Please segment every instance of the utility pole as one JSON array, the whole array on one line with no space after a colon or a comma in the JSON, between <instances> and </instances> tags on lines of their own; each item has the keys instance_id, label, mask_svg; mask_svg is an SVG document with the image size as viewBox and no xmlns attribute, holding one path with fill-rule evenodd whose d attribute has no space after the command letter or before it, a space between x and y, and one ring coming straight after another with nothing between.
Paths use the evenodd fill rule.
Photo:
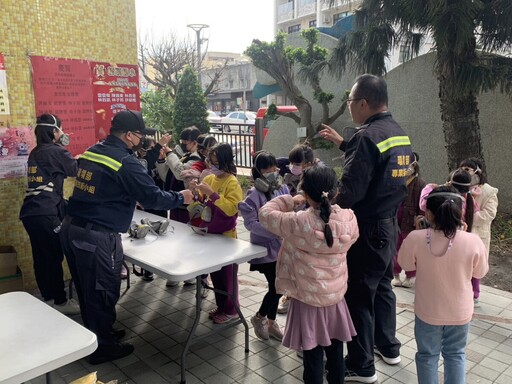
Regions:
<instances>
[{"instance_id":1,"label":"utility pole","mask_svg":"<svg viewBox=\"0 0 512 384\"><path fill-rule=\"evenodd\" d=\"M190 24L186 26L192 29L196 32L197 54L197 64L198 80L201 87L202 89L201 74L201 31L206 28L209 28L209 25L205 24Z\"/></svg>"}]
</instances>

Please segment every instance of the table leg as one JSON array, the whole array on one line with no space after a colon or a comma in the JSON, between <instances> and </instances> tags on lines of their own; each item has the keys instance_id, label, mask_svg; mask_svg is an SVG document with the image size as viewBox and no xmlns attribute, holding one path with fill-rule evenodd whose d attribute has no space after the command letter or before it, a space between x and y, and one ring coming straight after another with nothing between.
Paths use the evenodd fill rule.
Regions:
<instances>
[{"instance_id":1,"label":"table leg","mask_svg":"<svg viewBox=\"0 0 512 384\"><path fill-rule=\"evenodd\" d=\"M196 277L196 305L195 316L194 321L182 353L181 362L181 384L186 384L186 355L191 344L193 336L194 336L200 319L201 309L202 295L201 297L202 289L201 277L200 275Z\"/></svg>"},{"instance_id":2,"label":"table leg","mask_svg":"<svg viewBox=\"0 0 512 384\"><path fill-rule=\"evenodd\" d=\"M243 325L244 325L245 331L245 353L249 353L249 328L245 318L243 315L239 306L235 304L235 308ZM234 290L232 291L234 291L232 299L233 299L233 303L237 303L236 296L239 292L238 281L238 268L233 268L233 281L236 286Z\"/></svg>"},{"instance_id":3,"label":"table leg","mask_svg":"<svg viewBox=\"0 0 512 384\"><path fill-rule=\"evenodd\" d=\"M51 379L51 372L47 372L46 375L46 382L47 384L51 384L52 380Z\"/></svg>"}]
</instances>

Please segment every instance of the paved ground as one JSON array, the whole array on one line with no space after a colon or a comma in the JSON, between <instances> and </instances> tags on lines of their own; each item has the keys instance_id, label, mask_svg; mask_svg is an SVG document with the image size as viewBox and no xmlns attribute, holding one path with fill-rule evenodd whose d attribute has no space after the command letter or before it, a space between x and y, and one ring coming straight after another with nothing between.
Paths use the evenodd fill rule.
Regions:
<instances>
[{"instance_id":1,"label":"paved ground","mask_svg":"<svg viewBox=\"0 0 512 384\"><path fill-rule=\"evenodd\" d=\"M68 383L93 371L98 371L98 379L104 382L117 379L119 383L141 384L180 383L180 356L194 312L195 287L183 287L165 288L165 280L157 277L153 282L147 283L132 275L132 287L121 297L118 307L118 325L127 328L126 340L132 342L136 347L134 354L114 362L91 366L85 358L61 368L52 374L53 384ZM249 354L244 354L244 340L243 325L239 326L191 346L188 357L187 384L201 383L214 384L240 383L247 384L271 383L290 384L302 382L302 361L294 353L273 340L262 342L254 336L251 329ZM512 294L487 287L482 287L481 308L477 309L471 327L467 353L467 383L493 383L512 384ZM416 350L413 328L414 324L413 304L414 290L397 287L397 336L402 343L402 362L396 366L388 366L376 357L379 384L408 383L417 383L414 356ZM255 313L266 290L264 277L256 272L249 272L248 264L240 266L240 299L242 310L247 319ZM203 304L204 310L198 332L215 327L207 316L207 311L214 308L212 292ZM242 224L239 228L239 238L249 239ZM32 384L45 383L43 376L28 382ZM286 319L280 314L277 321L284 326ZM441 363L438 375L442 378L443 367Z\"/></svg>"}]
</instances>

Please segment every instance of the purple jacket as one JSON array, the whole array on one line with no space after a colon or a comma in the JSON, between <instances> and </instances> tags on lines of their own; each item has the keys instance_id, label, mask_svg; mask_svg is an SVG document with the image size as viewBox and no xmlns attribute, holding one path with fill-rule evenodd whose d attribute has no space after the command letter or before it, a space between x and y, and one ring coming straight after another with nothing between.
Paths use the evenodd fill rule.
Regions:
<instances>
[{"instance_id":1,"label":"purple jacket","mask_svg":"<svg viewBox=\"0 0 512 384\"><path fill-rule=\"evenodd\" d=\"M254 244L263 246L267 248L267 256L250 260L249 263L254 264L259 264L275 262L277 259L278 253L281 246L282 239L263 228L258 219L258 213L260 208L267 203L267 200L264 193L252 187L247 193L245 200L239 203L239 211L244 219L244 225L250 232L250 241ZM284 183L279 190L274 191L272 198L290 193L288 188Z\"/></svg>"}]
</instances>

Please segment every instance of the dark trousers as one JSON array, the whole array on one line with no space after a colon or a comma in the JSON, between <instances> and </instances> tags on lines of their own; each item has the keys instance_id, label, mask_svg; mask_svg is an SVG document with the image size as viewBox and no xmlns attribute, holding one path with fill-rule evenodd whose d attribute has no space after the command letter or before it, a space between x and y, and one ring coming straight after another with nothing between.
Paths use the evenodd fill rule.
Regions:
<instances>
[{"instance_id":1,"label":"dark trousers","mask_svg":"<svg viewBox=\"0 0 512 384\"><path fill-rule=\"evenodd\" d=\"M235 276L237 276L238 270L238 264L232 264L222 267L220 271L213 272L210 274L212 282L214 288L221 290L229 294L234 296L234 301L232 297L216 292L215 293L215 299L217 307L221 309L225 314L234 315L238 313L236 310L235 305L239 308L238 285L238 279L233 277L233 272L235 272Z\"/></svg>"},{"instance_id":2,"label":"dark trousers","mask_svg":"<svg viewBox=\"0 0 512 384\"><path fill-rule=\"evenodd\" d=\"M53 231L60 225L61 221L57 216L34 216L21 219L29 236L32 250L34 271L38 287L45 301L54 300L55 304L61 304L67 301L67 297L64 287L62 262L64 258L58 234Z\"/></svg>"},{"instance_id":3,"label":"dark trousers","mask_svg":"<svg viewBox=\"0 0 512 384\"><path fill-rule=\"evenodd\" d=\"M268 263L257 265L257 270L264 275L268 283L268 290L263 299L262 303L258 312L261 316L266 317L271 320L275 320L277 315L277 309L279 304L279 300L282 295L277 293L275 285L276 275L276 262Z\"/></svg>"},{"instance_id":4,"label":"dark trousers","mask_svg":"<svg viewBox=\"0 0 512 384\"><path fill-rule=\"evenodd\" d=\"M310 350L303 350L303 362L304 366L303 379L305 384L322 384L323 382L324 367L323 360L324 350L327 358L326 366L327 374L327 382L330 384L340 384L344 383L345 370L343 356L343 342L335 339L331 339L332 344L326 347L318 346Z\"/></svg>"},{"instance_id":5,"label":"dark trousers","mask_svg":"<svg viewBox=\"0 0 512 384\"><path fill-rule=\"evenodd\" d=\"M113 325L116 319L116 312L115 307L120 295L120 273L123 260L123 252L120 235L116 233L101 232L73 225L66 219L63 224L61 232L61 240L75 285L80 303L81 314L85 327L96 334L100 345L116 344L116 339L113 329Z\"/></svg>"},{"instance_id":6,"label":"dark trousers","mask_svg":"<svg viewBox=\"0 0 512 384\"><path fill-rule=\"evenodd\" d=\"M348 251L347 260L349 278L348 283L348 289L345 297L357 334L347 345L348 353L346 364L347 369L352 370L363 376L371 376L375 373L374 358L374 344L385 356L394 357L399 356L400 342L395 338L396 328L396 297L392 290L391 283L393 276L393 257L396 251L396 244L398 229L396 219L392 218L370 222L359 222L360 237Z\"/></svg>"}]
</instances>

